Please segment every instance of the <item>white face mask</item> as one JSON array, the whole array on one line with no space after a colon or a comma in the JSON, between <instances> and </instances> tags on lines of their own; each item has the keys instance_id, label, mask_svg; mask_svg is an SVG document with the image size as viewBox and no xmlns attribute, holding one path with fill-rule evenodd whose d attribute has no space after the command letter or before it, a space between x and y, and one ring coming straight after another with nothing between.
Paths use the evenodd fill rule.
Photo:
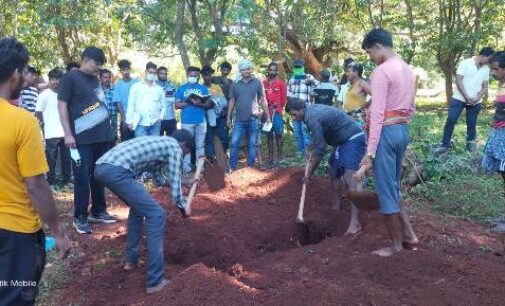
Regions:
<instances>
[{"instance_id":1,"label":"white face mask","mask_svg":"<svg viewBox=\"0 0 505 306\"><path fill-rule=\"evenodd\" d=\"M188 83L192 83L193 84L198 82L198 78L196 77L188 77Z\"/></svg>"},{"instance_id":2,"label":"white face mask","mask_svg":"<svg viewBox=\"0 0 505 306\"><path fill-rule=\"evenodd\" d=\"M156 76L157 78L156 74L148 73L147 72L146 79L147 81L151 81L151 82L156 80Z\"/></svg>"}]
</instances>

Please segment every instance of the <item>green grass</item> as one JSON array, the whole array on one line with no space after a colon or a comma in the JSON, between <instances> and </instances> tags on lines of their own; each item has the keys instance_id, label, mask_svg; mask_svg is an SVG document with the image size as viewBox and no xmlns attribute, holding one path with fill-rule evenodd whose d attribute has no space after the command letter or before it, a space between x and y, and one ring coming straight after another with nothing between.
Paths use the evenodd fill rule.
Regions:
<instances>
[{"instance_id":1,"label":"green grass","mask_svg":"<svg viewBox=\"0 0 505 306\"><path fill-rule=\"evenodd\" d=\"M476 221L484 221L489 218L498 216L503 214L503 204L504 200L501 196L502 184L501 179L497 176L476 175L469 173L455 175L450 179L437 182L432 181L418 185L410 191L407 196L414 205L429 205L433 212L443 215L447 215L456 216Z\"/></svg>"},{"instance_id":2,"label":"green grass","mask_svg":"<svg viewBox=\"0 0 505 306\"><path fill-rule=\"evenodd\" d=\"M453 135L453 141L454 147L449 153L438 156L432 154L433 145L440 143L447 114L447 111L418 111L410 125L411 145L418 157L425 165L430 175L430 180L424 184L418 185L406 195L418 205L422 204L431 208L433 212L466 218L478 221L504 214L504 204L502 180L498 175L487 175L481 172L480 160L484 146L488 136L492 115L491 111L483 111L479 117L477 128L477 140L478 146L477 155L473 156L465 150L466 140L466 133L465 114L463 113Z\"/></svg>"}]
</instances>

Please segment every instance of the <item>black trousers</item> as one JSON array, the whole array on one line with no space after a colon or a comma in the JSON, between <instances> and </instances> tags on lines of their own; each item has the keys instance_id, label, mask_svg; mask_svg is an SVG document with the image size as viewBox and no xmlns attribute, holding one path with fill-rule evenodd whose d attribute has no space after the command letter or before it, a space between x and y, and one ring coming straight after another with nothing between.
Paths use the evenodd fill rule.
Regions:
<instances>
[{"instance_id":1,"label":"black trousers","mask_svg":"<svg viewBox=\"0 0 505 306\"><path fill-rule=\"evenodd\" d=\"M91 214L96 215L106 211L105 187L97 181L95 179L93 175L96 161L110 148L110 142L106 142L102 143L86 144L77 146L81 159L80 165L77 165L73 160L72 162L74 177L74 217L88 216L88 210L90 194L92 199Z\"/></svg>"},{"instance_id":2,"label":"black trousers","mask_svg":"<svg viewBox=\"0 0 505 306\"><path fill-rule=\"evenodd\" d=\"M177 129L177 121L174 119L170 120L162 120L161 123L160 136L171 136Z\"/></svg>"},{"instance_id":3,"label":"black trousers","mask_svg":"<svg viewBox=\"0 0 505 306\"><path fill-rule=\"evenodd\" d=\"M49 171L47 175L47 180L49 184L53 185L57 181L56 176L56 166L58 158L58 153L60 154L61 162L61 172L62 176L61 180L65 183L70 182L71 176L71 164L70 153L69 149L65 146L64 142L64 138L52 138L44 140L46 144L45 148L46 156L49 168Z\"/></svg>"},{"instance_id":4,"label":"black trousers","mask_svg":"<svg viewBox=\"0 0 505 306\"><path fill-rule=\"evenodd\" d=\"M38 292L38 286L46 263L45 240L45 236L42 230L31 234L21 233L0 229L0 306L21 306L34 305Z\"/></svg>"}]
</instances>

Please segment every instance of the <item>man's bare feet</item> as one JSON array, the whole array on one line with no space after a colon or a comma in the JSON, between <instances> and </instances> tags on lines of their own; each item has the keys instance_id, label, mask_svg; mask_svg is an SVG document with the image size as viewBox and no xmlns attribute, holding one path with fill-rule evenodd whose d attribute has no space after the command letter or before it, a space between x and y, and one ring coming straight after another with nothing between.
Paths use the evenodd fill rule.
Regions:
<instances>
[{"instance_id":1,"label":"man's bare feet","mask_svg":"<svg viewBox=\"0 0 505 306\"><path fill-rule=\"evenodd\" d=\"M344 236L349 235L354 235L362 231L363 229L359 222L351 222L351 223L348 228L344 235Z\"/></svg>"},{"instance_id":2,"label":"man's bare feet","mask_svg":"<svg viewBox=\"0 0 505 306\"><path fill-rule=\"evenodd\" d=\"M401 247L399 248L391 246L392 247L388 247L377 250L371 253L382 257L388 257L397 253L401 251L402 249Z\"/></svg>"},{"instance_id":3,"label":"man's bare feet","mask_svg":"<svg viewBox=\"0 0 505 306\"><path fill-rule=\"evenodd\" d=\"M159 284L155 286L146 288L146 293L148 294L152 294L157 292L163 289L169 282L167 279L163 279L160 284Z\"/></svg>"}]
</instances>

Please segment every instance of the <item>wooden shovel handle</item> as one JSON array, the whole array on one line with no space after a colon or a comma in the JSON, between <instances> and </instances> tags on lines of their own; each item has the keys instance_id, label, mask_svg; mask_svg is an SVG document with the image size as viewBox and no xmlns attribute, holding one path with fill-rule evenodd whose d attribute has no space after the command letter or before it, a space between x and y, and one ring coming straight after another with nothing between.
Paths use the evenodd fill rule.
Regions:
<instances>
[{"instance_id":1,"label":"wooden shovel handle","mask_svg":"<svg viewBox=\"0 0 505 306\"><path fill-rule=\"evenodd\" d=\"M201 173L203 169L205 159L203 158L199 158L197 162L197 166L194 177L194 181L190 190L186 203L186 214L189 215L191 214L191 205L195 195L198 183Z\"/></svg>"},{"instance_id":2,"label":"wooden shovel handle","mask_svg":"<svg viewBox=\"0 0 505 306\"><path fill-rule=\"evenodd\" d=\"M306 185L305 180L302 186L302 190L300 200L298 213L297 218L297 222L302 223L304 222L303 214L304 210L305 197L306 193ZM309 163L311 162L307 162L305 167L305 171L304 178L306 178L308 177L309 167Z\"/></svg>"}]
</instances>

